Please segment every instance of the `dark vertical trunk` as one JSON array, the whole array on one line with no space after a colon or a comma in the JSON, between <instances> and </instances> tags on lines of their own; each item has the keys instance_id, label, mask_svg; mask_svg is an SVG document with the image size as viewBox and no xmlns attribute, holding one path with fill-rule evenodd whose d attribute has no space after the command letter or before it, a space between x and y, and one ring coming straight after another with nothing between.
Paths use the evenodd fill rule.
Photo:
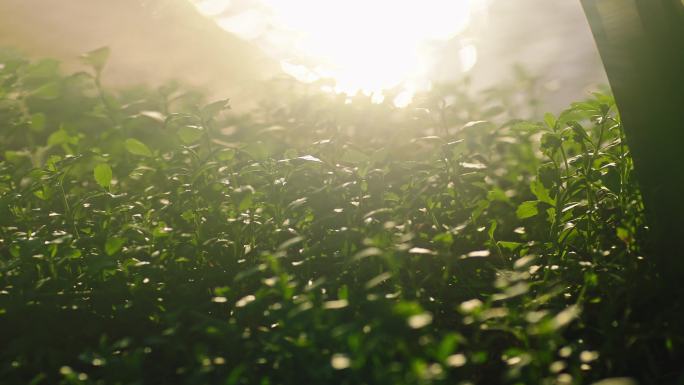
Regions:
<instances>
[{"instance_id":1,"label":"dark vertical trunk","mask_svg":"<svg viewBox=\"0 0 684 385\"><path fill-rule=\"evenodd\" d=\"M653 238L653 257L662 278L684 279L684 210L684 3L680 0L581 0L596 41L621 115L642 191ZM670 283L678 282L666 279Z\"/></svg>"}]
</instances>

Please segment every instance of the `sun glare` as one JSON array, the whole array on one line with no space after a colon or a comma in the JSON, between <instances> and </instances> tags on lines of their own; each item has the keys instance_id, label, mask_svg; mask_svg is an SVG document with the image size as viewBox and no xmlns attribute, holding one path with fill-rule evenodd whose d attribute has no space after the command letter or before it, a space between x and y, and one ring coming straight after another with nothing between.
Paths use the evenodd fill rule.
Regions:
<instances>
[{"instance_id":1,"label":"sun glare","mask_svg":"<svg viewBox=\"0 0 684 385\"><path fill-rule=\"evenodd\" d=\"M383 90L399 89L401 94L393 101L398 105L407 105L416 91L429 88L435 48L456 36L468 26L471 16L473 0L258 0L235 2L228 0L196 0L195 4L202 13L215 19L222 28L255 43L280 62L283 71L302 81L309 82L324 78L334 79L333 91L351 95L361 92L372 97L375 102L383 101ZM466 71L474 65L477 58L475 47L466 45L459 53L462 70Z\"/></svg>"}]
</instances>

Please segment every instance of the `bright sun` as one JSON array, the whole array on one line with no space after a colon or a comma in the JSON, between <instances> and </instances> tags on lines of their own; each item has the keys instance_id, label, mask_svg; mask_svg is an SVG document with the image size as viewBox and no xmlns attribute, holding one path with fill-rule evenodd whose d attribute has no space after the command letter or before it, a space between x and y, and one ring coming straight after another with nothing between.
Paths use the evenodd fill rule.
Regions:
<instances>
[{"instance_id":1,"label":"bright sun","mask_svg":"<svg viewBox=\"0 0 684 385\"><path fill-rule=\"evenodd\" d=\"M433 56L431 51L436 44L442 43L456 36L464 30L470 21L474 0L257 0L245 1L217 0L194 0L195 4L202 13L215 19L221 27L255 43L278 60L285 72L303 81L312 81L322 78L332 78L335 82L334 91L351 95L360 92L372 96L375 101L383 100L383 90L399 87L402 91L394 101L396 105L408 105L415 91L428 88ZM476 63L476 51L472 45L464 45L460 50L461 70L466 71Z\"/></svg>"}]
</instances>

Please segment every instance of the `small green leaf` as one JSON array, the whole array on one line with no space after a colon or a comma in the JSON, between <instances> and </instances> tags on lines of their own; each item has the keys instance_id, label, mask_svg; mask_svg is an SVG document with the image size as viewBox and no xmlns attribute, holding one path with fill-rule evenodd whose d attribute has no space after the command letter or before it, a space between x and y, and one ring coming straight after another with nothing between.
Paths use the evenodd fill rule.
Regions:
<instances>
[{"instance_id":1,"label":"small green leaf","mask_svg":"<svg viewBox=\"0 0 684 385\"><path fill-rule=\"evenodd\" d=\"M494 220L492 220L490 224L490 227L488 231L489 238L492 240L494 240L494 236L497 228L498 227L498 223Z\"/></svg>"},{"instance_id":2,"label":"small green leaf","mask_svg":"<svg viewBox=\"0 0 684 385\"><path fill-rule=\"evenodd\" d=\"M619 239L626 243L628 243L630 240L630 234L628 230L622 227L618 227L616 230L616 234Z\"/></svg>"},{"instance_id":3,"label":"small green leaf","mask_svg":"<svg viewBox=\"0 0 684 385\"><path fill-rule=\"evenodd\" d=\"M342 154L341 159L342 161L354 164L366 161L369 159L368 155L352 147L350 147Z\"/></svg>"},{"instance_id":4,"label":"small green leaf","mask_svg":"<svg viewBox=\"0 0 684 385\"><path fill-rule=\"evenodd\" d=\"M223 161L227 161L232 160L235 156L235 150L230 148L226 148L217 152L216 157L219 160Z\"/></svg>"},{"instance_id":5,"label":"small green leaf","mask_svg":"<svg viewBox=\"0 0 684 385\"><path fill-rule=\"evenodd\" d=\"M463 338L461 335L454 333L450 333L445 336L439 344L436 351L436 355L439 360L444 360L453 352L454 352L458 345L462 342Z\"/></svg>"},{"instance_id":6,"label":"small green leaf","mask_svg":"<svg viewBox=\"0 0 684 385\"><path fill-rule=\"evenodd\" d=\"M523 244L519 242L505 241L498 241L497 244L500 247L507 250L514 251Z\"/></svg>"},{"instance_id":7,"label":"small green leaf","mask_svg":"<svg viewBox=\"0 0 684 385\"><path fill-rule=\"evenodd\" d=\"M272 146L262 141L252 141L245 147L242 150L255 160L263 160L267 158L272 154L273 150Z\"/></svg>"},{"instance_id":8,"label":"small green leaf","mask_svg":"<svg viewBox=\"0 0 684 385\"><path fill-rule=\"evenodd\" d=\"M43 59L38 62L30 65L26 70L26 79L32 81L38 80L43 81L53 78L59 77L59 68L60 64L58 60L52 59Z\"/></svg>"},{"instance_id":9,"label":"small green leaf","mask_svg":"<svg viewBox=\"0 0 684 385\"><path fill-rule=\"evenodd\" d=\"M238 206L239 211L243 211L251 207L253 203L252 195L250 194L246 194L241 200Z\"/></svg>"},{"instance_id":10,"label":"small green leaf","mask_svg":"<svg viewBox=\"0 0 684 385\"><path fill-rule=\"evenodd\" d=\"M560 147L562 143L562 139L558 134L554 133L547 133L542 136L541 141L541 145L542 149L548 149L554 151Z\"/></svg>"},{"instance_id":11,"label":"small green leaf","mask_svg":"<svg viewBox=\"0 0 684 385\"><path fill-rule=\"evenodd\" d=\"M168 237L170 236L173 229L172 228L167 226L165 222L159 222L157 226L157 227L154 228L152 233L155 238L163 238Z\"/></svg>"},{"instance_id":12,"label":"small green leaf","mask_svg":"<svg viewBox=\"0 0 684 385\"><path fill-rule=\"evenodd\" d=\"M406 317L423 313L424 311L422 307L418 302L410 301L403 301L396 304L393 308L393 312L398 315Z\"/></svg>"},{"instance_id":13,"label":"small green leaf","mask_svg":"<svg viewBox=\"0 0 684 385\"><path fill-rule=\"evenodd\" d=\"M349 298L349 290L347 285L345 284L338 288L338 298L341 299L348 300Z\"/></svg>"},{"instance_id":14,"label":"small green leaf","mask_svg":"<svg viewBox=\"0 0 684 385\"><path fill-rule=\"evenodd\" d=\"M230 108L229 104L229 99L224 99L209 104L202 109L201 114L203 118L208 120L213 118L220 112L226 109Z\"/></svg>"},{"instance_id":15,"label":"small green leaf","mask_svg":"<svg viewBox=\"0 0 684 385\"><path fill-rule=\"evenodd\" d=\"M31 120L30 125L31 130L35 132L41 132L44 130L46 123L46 117L44 113L36 113L31 116Z\"/></svg>"},{"instance_id":16,"label":"small green leaf","mask_svg":"<svg viewBox=\"0 0 684 385\"><path fill-rule=\"evenodd\" d=\"M519 131L532 133L540 131L543 127L543 126L537 123L526 121L520 121L522 122L517 122L511 126L511 129L515 131Z\"/></svg>"},{"instance_id":17,"label":"small green leaf","mask_svg":"<svg viewBox=\"0 0 684 385\"><path fill-rule=\"evenodd\" d=\"M40 99L47 100L53 100L60 96L60 86L58 82L50 82L45 84L33 91L32 96Z\"/></svg>"},{"instance_id":18,"label":"small green leaf","mask_svg":"<svg viewBox=\"0 0 684 385\"><path fill-rule=\"evenodd\" d=\"M575 121L571 121L567 123L571 128L573 132L575 137L574 140L578 142L585 141L590 141L590 139L584 128L577 122Z\"/></svg>"},{"instance_id":19,"label":"small green leaf","mask_svg":"<svg viewBox=\"0 0 684 385\"><path fill-rule=\"evenodd\" d=\"M505 192L502 189L495 187L487 193L487 199L490 201L497 201L508 202L509 198L507 197Z\"/></svg>"},{"instance_id":20,"label":"small green leaf","mask_svg":"<svg viewBox=\"0 0 684 385\"><path fill-rule=\"evenodd\" d=\"M537 201L525 201L516 209L516 214L519 219L525 219L534 216L538 214Z\"/></svg>"},{"instance_id":21,"label":"small green leaf","mask_svg":"<svg viewBox=\"0 0 684 385\"><path fill-rule=\"evenodd\" d=\"M110 53L110 49L107 47L102 47L81 55L81 61L90 66L99 74L104 67L109 57Z\"/></svg>"},{"instance_id":22,"label":"small green leaf","mask_svg":"<svg viewBox=\"0 0 684 385\"><path fill-rule=\"evenodd\" d=\"M26 150L19 151L9 150L4 152L4 155L7 161L14 162L19 162L25 159L30 159L32 153Z\"/></svg>"},{"instance_id":23,"label":"small green leaf","mask_svg":"<svg viewBox=\"0 0 684 385\"><path fill-rule=\"evenodd\" d=\"M111 256L115 254L121 250L125 242L125 239L118 237L111 237L109 238L108 238L105 244L105 253L109 256Z\"/></svg>"},{"instance_id":24,"label":"small green leaf","mask_svg":"<svg viewBox=\"0 0 684 385\"><path fill-rule=\"evenodd\" d=\"M445 246L448 247L452 245L454 240L451 232L445 232L437 234L433 237L432 241L435 243L440 243Z\"/></svg>"},{"instance_id":25,"label":"small green leaf","mask_svg":"<svg viewBox=\"0 0 684 385\"><path fill-rule=\"evenodd\" d=\"M48 137L47 144L49 146L70 145L68 144L76 145L79 141L79 137L70 135L62 126L61 128L55 131Z\"/></svg>"},{"instance_id":26,"label":"small green leaf","mask_svg":"<svg viewBox=\"0 0 684 385\"><path fill-rule=\"evenodd\" d=\"M93 171L94 177L97 183L103 188L107 189L111 186L112 174L112 170L110 166L106 163L102 163L95 166Z\"/></svg>"},{"instance_id":27,"label":"small green leaf","mask_svg":"<svg viewBox=\"0 0 684 385\"><path fill-rule=\"evenodd\" d=\"M549 113L546 113L544 116L544 121L548 127L553 129L555 126L557 121L553 114Z\"/></svg>"},{"instance_id":28,"label":"small green leaf","mask_svg":"<svg viewBox=\"0 0 684 385\"><path fill-rule=\"evenodd\" d=\"M131 153L137 155L148 157L152 157L153 156L152 152L145 144L138 140L133 138L128 138L125 142L126 149Z\"/></svg>"},{"instance_id":29,"label":"small green leaf","mask_svg":"<svg viewBox=\"0 0 684 385\"><path fill-rule=\"evenodd\" d=\"M185 126L179 128L177 133L182 142L186 144L190 144L195 142L201 138L203 134L203 130L200 126L189 125Z\"/></svg>"},{"instance_id":30,"label":"small green leaf","mask_svg":"<svg viewBox=\"0 0 684 385\"><path fill-rule=\"evenodd\" d=\"M551 198L549 191L539 179L535 179L530 186L532 193L536 196L539 201L547 203L551 205L555 205L555 200Z\"/></svg>"}]
</instances>

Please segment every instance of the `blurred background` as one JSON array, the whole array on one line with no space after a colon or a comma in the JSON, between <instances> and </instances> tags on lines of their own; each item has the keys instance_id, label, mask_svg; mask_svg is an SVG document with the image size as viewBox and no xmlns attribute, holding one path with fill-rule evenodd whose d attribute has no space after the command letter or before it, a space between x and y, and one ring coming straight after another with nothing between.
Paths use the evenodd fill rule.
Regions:
<instances>
[{"instance_id":1,"label":"blurred background","mask_svg":"<svg viewBox=\"0 0 684 385\"><path fill-rule=\"evenodd\" d=\"M208 90L213 96L230 97L234 106L246 105L266 89L255 85L266 79L290 77L302 82L317 82L324 92L367 95L377 102L384 100L388 89L394 90L392 103L400 107L409 104L416 92L428 90L436 83L469 80L474 90L485 89L501 83L533 82L546 91L540 99L540 108L555 111L584 96L607 81L579 1L556 0L148 0L1 0L0 5L0 46L14 48L33 57L52 57L62 60L67 71L80 69L78 54L107 45L113 52L104 77L109 86L123 86L140 83L160 84L172 79Z\"/></svg>"}]
</instances>

